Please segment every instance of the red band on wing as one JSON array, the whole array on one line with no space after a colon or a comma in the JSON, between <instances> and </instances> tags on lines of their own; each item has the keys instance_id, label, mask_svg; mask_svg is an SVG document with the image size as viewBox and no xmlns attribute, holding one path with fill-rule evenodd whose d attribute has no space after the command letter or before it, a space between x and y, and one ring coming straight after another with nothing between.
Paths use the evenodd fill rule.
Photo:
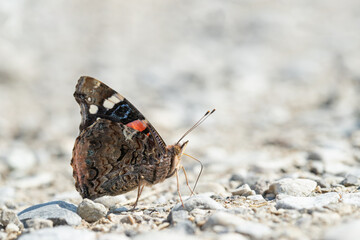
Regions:
<instances>
[{"instance_id":1,"label":"red band on wing","mask_svg":"<svg viewBox=\"0 0 360 240\"><path fill-rule=\"evenodd\" d=\"M125 125L127 126L134 129L139 131L141 132L147 128L147 126L143 121L139 120L134 120L136 121L131 122Z\"/></svg>"}]
</instances>

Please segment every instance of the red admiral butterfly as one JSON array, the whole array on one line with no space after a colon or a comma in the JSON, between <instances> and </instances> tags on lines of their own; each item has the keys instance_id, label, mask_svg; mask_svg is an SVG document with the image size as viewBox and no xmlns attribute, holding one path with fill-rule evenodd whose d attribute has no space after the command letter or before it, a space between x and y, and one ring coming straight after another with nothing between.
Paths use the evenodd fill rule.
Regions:
<instances>
[{"instance_id":1,"label":"red admiral butterfly","mask_svg":"<svg viewBox=\"0 0 360 240\"><path fill-rule=\"evenodd\" d=\"M78 80L74 96L80 106L82 119L80 126L80 133L75 142L71 163L76 189L83 198L94 199L106 195L119 195L138 188L138 195L135 203L135 207L144 186L159 183L172 176L181 168L180 159L188 142L180 143L184 136L197 126L209 115L216 110L207 113L174 145L167 145L152 125L127 99L103 83L93 78L84 76Z\"/></svg>"}]
</instances>

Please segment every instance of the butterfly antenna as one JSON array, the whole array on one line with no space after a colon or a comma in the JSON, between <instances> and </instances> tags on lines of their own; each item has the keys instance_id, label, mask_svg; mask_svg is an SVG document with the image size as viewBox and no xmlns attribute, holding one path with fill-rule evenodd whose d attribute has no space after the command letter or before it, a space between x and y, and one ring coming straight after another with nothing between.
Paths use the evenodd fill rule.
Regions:
<instances>
[{"instance_id":1,"label":"butterfly antenna","mask_svg":"<svg viewBox=\"0 0 360 240\"><path fill-rule=\"evenodd\" d=\"M187 131L183 135L178 141L176 144L176 145L179 144L182 139L197 127L203 122L204 122L206 118L207 118L214 112L215 112L216 109L211 110L213 111L207 111L193 126Z\"/></svg>"},{"instance_id":2,"label":"butterfly antenna","mask_svg":"<svg viewBox=\"0 0 360 240\"><path fill-rule=\"evenodd\" d=\"M197 185L199 179L202 173L203 169L203 165L200 160L199 160L194 157L192 157L192 156L185 153L182 154L191 158L200 163L201 168L195 183L193 188L192 193L194 192Z\"/></svg>"}]
</instances>

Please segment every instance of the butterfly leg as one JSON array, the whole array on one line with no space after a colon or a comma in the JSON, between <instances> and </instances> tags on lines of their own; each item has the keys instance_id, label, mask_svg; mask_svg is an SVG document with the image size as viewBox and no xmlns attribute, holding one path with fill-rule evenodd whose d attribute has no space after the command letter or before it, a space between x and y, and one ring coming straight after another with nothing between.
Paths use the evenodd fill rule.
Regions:
<instances>
[{"instance_id":1,"label":"butterfly leg","mask_svg":"<svg viewBox=\"0 0 360 240\"><path fill-rule=\"evenodd\" d=\"M181 169L183 170L186 181L186 183L191 193L190 197L191 196L195 194L194 193L190 186L189 185L189 184L186 172L184 167L181 165Z\"/></svg>"},{"instance_id":2,"label":"butterfly leg","mask_svg":"<svg viewBox=\"0 0 360 240\"><path fill-rule=\"evenodd\" d=\"M137 208L136 207L141 194L145 186L145 185L142 180L143 178L141 175L138 187L137 197L135 202L133 206L133 209Z\"/></svg>"},{"instance_id":3,"label":"butterfly leg","mask_svg":"<svg viewBox=\"0 0 360 240\"><path fill-rule=\"evenodd\" d=\"M185 207L181 196L179 182L178 170L176 168L175 172L177 181L177 190L180 200L182 204L182 206L185 210Z\"/></svg>"}]
</instances>

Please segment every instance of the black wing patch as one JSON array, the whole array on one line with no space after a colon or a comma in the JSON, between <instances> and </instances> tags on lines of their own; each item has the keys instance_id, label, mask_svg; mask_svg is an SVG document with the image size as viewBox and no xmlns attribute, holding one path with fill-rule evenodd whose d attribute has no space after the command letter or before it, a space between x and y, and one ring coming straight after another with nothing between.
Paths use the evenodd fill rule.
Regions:
<instances>
[{"instance_id":1,"label":"black wing patch","mask_svg":"<svg viewBox=\"0 0 360 240\"><path fill-rule=\"evenodd\" d=\"M92 125L98 118L110 120L114 122L119 122L135 129L153 138L156 143L161 150L165 152L166 144L155 129L135 107L125 98L107 85L98 80L91 77L83 76L78 81L74 95L74 97L80 106L82 119L80 126L80 132ZM141 125L145 126L142 129Z\"/></svg>"}]
</instances>

